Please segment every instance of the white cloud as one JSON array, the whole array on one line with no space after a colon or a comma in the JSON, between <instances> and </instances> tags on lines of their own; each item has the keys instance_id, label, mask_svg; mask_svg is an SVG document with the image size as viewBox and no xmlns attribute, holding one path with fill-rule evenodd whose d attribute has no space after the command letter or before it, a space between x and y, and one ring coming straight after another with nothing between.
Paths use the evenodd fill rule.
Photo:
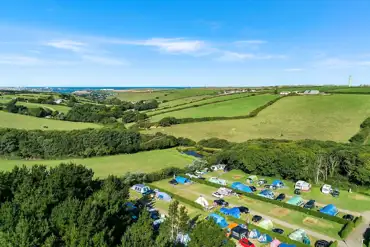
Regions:
<instances>
[{"instance_id":1,"label":"white cloud","mask_svg":"<svg viewBox=\"0 0 370 247\"><path fill-rule=\"evenodd\" d=\"M53 47L58 49L62 49L71 51L76 52L82 52L86 46L86 44L78 41L68 40L56 40L45 43L45 45Z\"/></svg>"},{"instance_id":2,"label":"white cloud","mask_svg":"<svg viewBox=\"0 0 370 247\"><path fill-rule=\"evenodd\" d=\"M267 41L263 40L240 40L242 41L237 41L233 42L234 44L239 46L248 45L259 45L267 43Z\"/></svg>"},{"instance_id":3,"label":"white cloud","mask_svg":"<svg viewBox=\"0 0 370 247\"><path fill-rule=\"evenodd\" d=\"M222 61L226 61L231 62L236 61L255 60L263 60L278 59L282 59L287 57L283 55L256 54L250 53L243 53L227 51L222 52L224 53L216 60Z\"/></svg>"},{"instance_id":4,"label":"white cloud","mask_svg":"<svg viewBox=\"0 0 370 247\"><path fill-rule=\"evenodd\" d=\"M124 65L128 65L129 63L125 60L121 60L113 58L107 57L98 56L88 55L83 55L81 58L86 61L98 64L107 65L119 66Z\"/></svg>"},{"instance_id":5,"label":"white cloud","mask_svg":"<svg viewBox=\"0 0 370 247\"><path fill-rule=\"evenodd\" d=\"M20 55L0 55L0 64L11 65L12 65L31 66L41 64L42 62L43 61L35 57L32 57Z\"/></svg>"},{"instance_id":6,"label":"white cloud","mask_svg":"<svg viewBox=\"0 0 370 247\"><path fill-rule=\"evenodd\" d=\"M292 72L297 72L305 70L301 68L288 68L283 71Z\"/></svg>"}]
</instances>

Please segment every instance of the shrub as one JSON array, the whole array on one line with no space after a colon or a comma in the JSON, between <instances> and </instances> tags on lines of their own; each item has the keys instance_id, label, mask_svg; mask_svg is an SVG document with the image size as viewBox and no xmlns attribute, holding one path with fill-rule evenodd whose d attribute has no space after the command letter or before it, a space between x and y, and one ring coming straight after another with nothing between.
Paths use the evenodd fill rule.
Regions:
<instances>
[{"instance_id":1,"label":"shrub","mask_svg":"<svg viewBox=\"0 0 370 247\"><path fill-rule=\"evenodd\" d=\"M337 247L338 246L338 242L336 241L332 242L331 242L329 246L330 247Z\"/></svg>"},{"instance_id":2,"label":"shrub","mask_svg":"<svg viewBox=\"0 0 370 247\"><path fill-rule=\"evenodd\" d=\"M351 221L344 225L344 226L339 233L339 235L343 240L346 239L353 230L355 227L355 226L354 222Z\"/></svg>"},{"instance_id":3,"label":"shrub","mask_svg":"<svg viewBox=\"0 0 370 247\"><path fill-rule=\"evenodd\" d=\"M200 140L197 144L204 147L213 148L224 148L229 146L230 144L230 142L226 140L217 138L209 138L211 139L206 139Z\"/></svg>"},{"instance_id":4,"label":"shrub","mask_svg":"<svg viewBox=\"0 0 370 247\"><path fill-rule=\"evenodd\" d=\"M354 221L354 227L355 227L359 226L362 222L363 221L363 217L361 216L357 217L356 217Z\"/></svg>"}]
</instances>

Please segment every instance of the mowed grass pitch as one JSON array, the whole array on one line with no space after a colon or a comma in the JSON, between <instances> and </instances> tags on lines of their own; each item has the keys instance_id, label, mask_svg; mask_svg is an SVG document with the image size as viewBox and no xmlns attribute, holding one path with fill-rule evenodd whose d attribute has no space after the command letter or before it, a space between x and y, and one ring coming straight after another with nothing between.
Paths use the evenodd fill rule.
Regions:
<instances>
[{"instance_id":1,"label":"mowed grass pitch","mask_svg":"<svg viewBox=\"0 0 370 247\"><path fill-rule=\"evenodd\" d=\"M101 127L100 125L91 123L86 123L74 122L55 120L50 119L40 118L18 114L9 113L0 111L0 127L5 128L29 129L53 130L69 130L80 129L93 128L97 128ZM42 127L47 125L47 128Z\"/></svg>"},{"instance_id":2,"label":"mowed grass pitch","mask_svg":"<svg viewBox=\"0 0 370 247\"><path fill-rule=\"evenodd\" d=\"M141 172L145 173L150 172L157 171L163 168L170 167L184 167L187 165L192 163L193 159L191 156L179 153L176 149L168 149L166 150L158 150L128 154L109 156L80 159L50 160L6 160L4 159L0 160L0 170L10 171L14 167L24 165L28 166L37 165L44 165L54 167L62 163L68 163L72 162L76 164L81 164L93 170L95 174L95 177L106 177L109 175L115 175L120 176L127 172Z\"/></svg>"},{"instance_id":3,"label":"mowed grass pitch","mask_svg":"<svg viewBox=\"0 0 370 247\"><path fill-rule=\"evenodd\" d=\"M257 117L246 119L221 121L203 122L196 123L175 125L167 128L159 128L146 131L150 133L159 132L190 138L194 140L199 140L207 138L216 137L232 141L239 142L245 141L249 139L263 138L286 139L306 139L329 140L341 142L345 142L358 131L361 123L364 119L370 116L370 95L354 95L349 95L307 96L297 96L287 97L278 101L260 112Z\"/></svg>"},{"instance_id":4,"label":"mowed grass pitch","mask_svg":"<svg viewBox=\"0 0 370 247\"><path fill-rule=\"evenodd\" d=\"M262 95L246 97L238 99L206 105L197 107L190 108L182 110L166 113L154 116L151 119L151 121L155 122L160 120L165 117L186 118L216 117L225 116L223 117L228 117L246 115L255 109L280 96L276 95Z\"/></svg>"}]
</instances>

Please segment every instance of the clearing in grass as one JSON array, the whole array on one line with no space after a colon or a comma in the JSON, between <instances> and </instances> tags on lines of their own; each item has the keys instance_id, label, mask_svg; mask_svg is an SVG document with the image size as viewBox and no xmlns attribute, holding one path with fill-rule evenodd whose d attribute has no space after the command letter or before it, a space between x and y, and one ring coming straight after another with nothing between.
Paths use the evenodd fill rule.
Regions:
<instances>
[{"instance_id":1,"label":"clearing in grass","mask_svg":"<svg viewBox=\"0 0 370 247\"><path fill-rule=\"evenodd\" d=\"M96 128L100 128L101 125L90 123L73 122L57 120L50 119L40 118L29 116L18 114L9 113L0 111L0 127L5 128L29 129L53 130L72 130L77 129Z\"/></svg>"},{"instance_id":2,"label":"clearing in grass","mask_svg":"<svg viewBox=\"0 0 370 247\"><path fill-rule=\"evenodd\" d=\"M251 96L233 100L211 104L197 107L190 108L182 110L166 113L154 116L151 119L152 123L158 121L165 117L186 118L191 118L214 117L231 117L236 116L247 115L253 110L257 108L280 96L275 95L270 95L266 94L266 95Z\"/></svg>"},{"instance_id":3,"label":"clearing in grass","mask_svg":"<svg viewBox=\"0 0 370 247\"><path fill-rule=\"evenodd\" d=\"M175 125L170 127L153 129L147 132L161 132L177 136L186 137L196 140L204 139L214 137L236 142L241 142L250 139L266 138L283 139L291 139L295 140L304 139L330 140L340 142L347 142L359 129L360 125L364 119L370 116L370 95L330 95L324 96L320 95L318 96L295 96L283 98L260 112L256 117L247 119L205 122Z\"/></svg>"},{"instance_id":4,"label":"clearing in grass","mask_svg":"<svg viewBox=\"0 0 370 247\"><path fill-rule=\"evenodd\" d=\"M156 171L168 167L184 167L187 165L192 163L193 159L191 156L179 153L176 149L168 149L166 150L156 150L132 154L128 154L109 156L80 159L49 160L1 160L0 170L9 170L18 165L24 165L28 166L37 165L44 165L52 167L59 165L61 163L68 163L72 162L76 164L81 164L89 168L93 169L96 177L106 177L109 175L115 175L120 176L127 172L139 172L144 173Z\"/></svg>"}]
</instances>

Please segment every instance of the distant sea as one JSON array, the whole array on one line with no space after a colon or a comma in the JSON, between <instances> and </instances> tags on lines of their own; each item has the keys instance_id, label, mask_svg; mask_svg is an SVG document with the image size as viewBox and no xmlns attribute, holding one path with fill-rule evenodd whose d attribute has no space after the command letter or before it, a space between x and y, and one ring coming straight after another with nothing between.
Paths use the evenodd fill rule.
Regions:
<instances>
[{"instance_id":1,"label":"distant sea","mask_svg":"<svg viewBox=\"0 0 370 247\"><path fill-rule=\"evenodd\" d=\"M49 91L63 93L71 93L75 91L80 91L89 90L87 91L96 90L126 90L145 89L153 89L157 90L164 89L183 89L188 87L25 87L28 89L34 90Z\"/></svg>"}]
</instances>

